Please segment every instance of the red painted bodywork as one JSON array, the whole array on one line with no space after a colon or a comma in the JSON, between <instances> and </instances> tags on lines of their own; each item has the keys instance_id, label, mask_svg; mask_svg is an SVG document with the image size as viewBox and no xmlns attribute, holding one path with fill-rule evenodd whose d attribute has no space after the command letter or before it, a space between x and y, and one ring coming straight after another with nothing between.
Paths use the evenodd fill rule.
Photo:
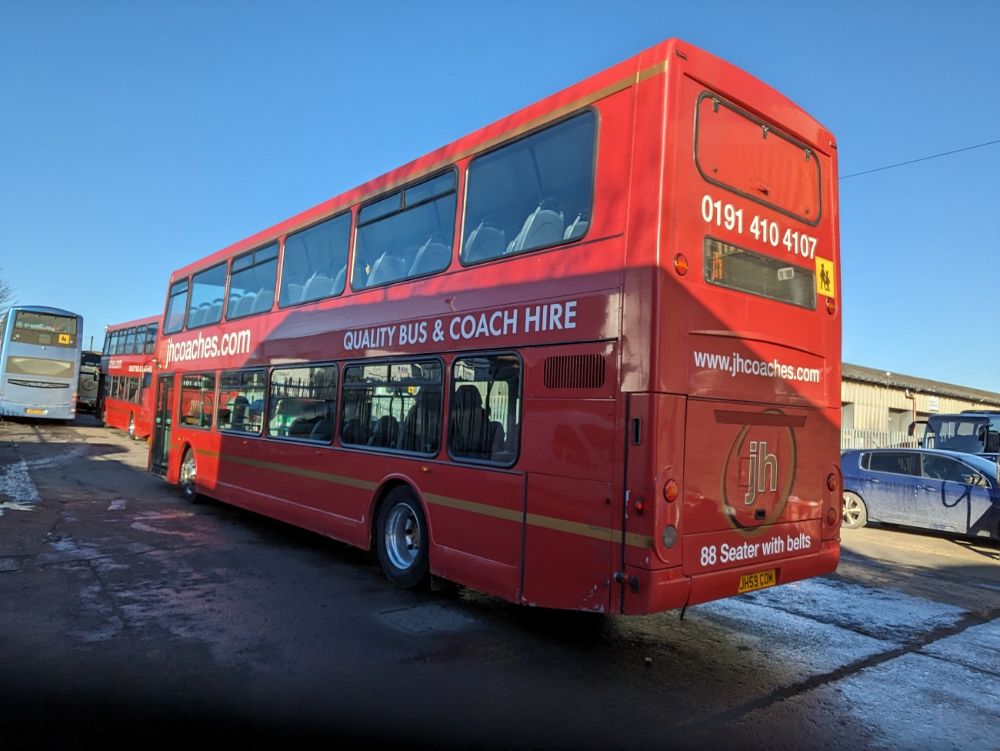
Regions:
<instances>
[{"instance_id":1,"label":"red painted bodywork","mask_svg":"<svg viewBox=\"0 0 1000 751\"><path fill-rule=\"evenodd\" d=\"M456 252L443 273L177 334L161 337L157 359L158 374L211 371L256 365L428 354L442 357L447 374L455 352L491 350L514 351L523 359L522 439L518 461L510 469L463 465L450 461L446 447L431 459L340 447L309 445L174 426L165 477L177 483L181 456L189 446L197 455L199 491L367 549L378 504L390 488L406 482L422 500L430 529L432 573L512 601L539 606L643 614L737 594L740 575L774 569L778 584L833 571L839 558L839 488L828 490L827 477L838 472L840 401L840 306L818 295L815 311L708 284L703 273L703 240L707 236L814 271L815 262L755 238L748 230L751 216L815 238L815 255L833 265L833 289L840 292L836 146L832 135L794 104L750 75L681 41L670 40L402 167L176 271L172 282L343 211L446 165L457 165L460 208L469 158L505 140L587 107L598 113L595 198L590 227L579 242L463 268ZM784 139L774 147L732 148L748 136L747 119L725 114L698 146L692 139L706 92L727 102L810 150L814 164L799 171ZM603 388L548 390L541 379L545 357L600 353L607 366ZM555 304L563 318L572 307L574 325L509 335L498 326L503 317L537 315L536 307ZM705 196L744 211L743 233L703 218ZM440 341L399 344L402 328L442 332ZM748 372L704 365L709 355L747 364ZM666 501L663 488L671 479L681 487L679 499ZM721 552L741 549L757 555L721 562ZM690 268L683 276L673 268L676 254L684 254ZM759 499L747 486L757 477L761 488Z\"/></svg>"},{"instance_id":2,"label":"red painted bodywork","mask_svg":"<svg viewBox=\"0 0 1000 751\"><path fill-rule=\"evenodd\" d=\"M106 426L127 430L130 419L134 419L134 431L137 438L146 439L152 432L153 412L153 403L155 392L155 383L148 388L142 388L139 403L102 396L102 419ZM155 355L147 354L103 355L101 361L102 385L112 376L138 377L141 381L144 373L153 373L155 369L154 362ZM113 332L160 322L160 316L151 316L119 324L109 325L106 330L106 339Z\"/></svg>"}]
</instances>

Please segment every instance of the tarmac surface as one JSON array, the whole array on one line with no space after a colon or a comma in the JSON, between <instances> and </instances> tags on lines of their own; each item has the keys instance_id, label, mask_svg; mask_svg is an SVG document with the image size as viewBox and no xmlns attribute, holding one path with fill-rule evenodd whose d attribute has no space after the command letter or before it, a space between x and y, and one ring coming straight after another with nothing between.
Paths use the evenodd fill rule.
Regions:
<instances>
[{"instance_id":1,"label":"tarmac surface","mask_svg":"<svg viewBox=\"0 0 1000 751\"><path fill-rule=\"evenodd\" d=\"M676 612L640 617L613 617L525 608L461 588L438 594L396 590L383 578L373 555L214 501L191 505L146 469L146 447L83 416L70 426L0 422L0 748L86 748L126 742L160 748L199 740L259 748L332 741L371 746L510 748L1000 749L1000 548L994 543L882 528L844 530L844 558L837 574L691 608L682 621Z\"/></svg>"}]
</instances>

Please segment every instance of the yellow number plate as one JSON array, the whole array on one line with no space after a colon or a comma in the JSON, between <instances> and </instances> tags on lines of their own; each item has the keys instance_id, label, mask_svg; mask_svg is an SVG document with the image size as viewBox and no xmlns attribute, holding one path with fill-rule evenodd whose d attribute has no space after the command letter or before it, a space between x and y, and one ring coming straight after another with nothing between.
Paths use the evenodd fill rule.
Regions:
<instances>
[{"instance_id":1,"label":"yellow number plate","mask_svg":"<svg viewBox=\"0 0 1000 751\"><path fill-rule=\"evenodd\" d=\"M769 587L776 585L776 569L742 575L739 582L738 593L743 593Z\"/></svg>"},{"instance_id":2,"label":"yellow number plate","mask_svg":"<svg viewBox=\"0 0 1000 751\"><path fill-rule=\"evenodd\" d=\"M44 409L30 408L26 408L25 413L29 415L45 415L47 411Z\"/></svg>"}]
</instances>

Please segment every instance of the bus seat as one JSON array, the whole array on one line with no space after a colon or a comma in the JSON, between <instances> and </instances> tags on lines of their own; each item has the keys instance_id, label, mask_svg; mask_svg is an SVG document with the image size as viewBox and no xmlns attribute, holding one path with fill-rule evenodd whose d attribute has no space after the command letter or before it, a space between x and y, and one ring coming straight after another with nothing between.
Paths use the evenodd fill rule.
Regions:
<instances>
[{"instance_id":1,"label":"bus seat","mask_svg":"<svg viewBox=\"0 0 1000 751\"><path fill-rule=\"evenodd\" d=\"M382 416L375 424L371 437L367 445L387 448L395 448L397 443L399 423L393 416Z\"/></svg>"},{"instance_id":2,"label":"bus seat","mask_svg":"<svg viewBox=\"0 0 1000 751\"><path fill-rule=\"evenodd\" d=\"M440 390L424 386L417 395L415 402L408 412L403 422L401 444L403 450L427 453L434 450L439 440L440 432Z\"/></svg>"},{"instance_id":3,"label":"bus seat","mask_svg":"<svg viewBox=\"0 0 1000 751\"><path fill-rule=\"evenodd\" d=\"M504 252L506 245L505 232L490 222L484 220L470 234L465 244L462 257L465 262L475 262L500 257Z\"/></svg>"},{"instance_id":4,"label":"bus seat","mask_svg":"<svg viewBox=\"0 0 1000 751\"><path fill-rule=\"evenodd\" d=\"M313 426L312 422L308 419L303 417L298 417L291 422L288 429L288 436L302 436L311 434Z\"/></svg>"},{"instance_id":5,"label":"bus seat","mask_svg":"<svg viewBox=\"0 0 1000 751\"><path fill-rule=\"evenodd\" d=\"M574 220L566 229L563 235L563 240L574 240L582 237L585 233L589 223L586 219L584 219L582 214L578 214Z\"/></svg>"},{"instance_id":6,"label":"bus seat","mask_svg":"<svg viewBox=\"0 0 1000 751\"><path fill-rule=\"evenodd\" d=\"M252 312L253 306L257 296L256 293L251 292L243 295L236 303L235 306L231 305L230 317L240 317L248 315Z\"/></svg>"},{"instance_id":7,"label":"bus seat","mask_svg":"<svg viewBox=\"0 0 1000 751\"><path fill-rule=\"evenodd\" d=\"M504 429L501 423L497 421L490 421L489 432L490 439L487 446L492 457L494 458L501 454L506 448L506 438Z\"/></svg>"},{"instance_id":8,"label":"bus seat","mask_svg":"<svg viewBox=\"0 0 1000 751\"><path fill-rule=\"evenodd\" d=\"M203 321L203 311L199 308L189 310L187 324L187 328L193 328L202 325Z\"/></svg>"},{"instance_id":9,"label":"bus seat","mask_svg":"<svg viewBox=\"0 0 1000 751\"><path fill-rule=\"evenodd\" d=\"M350 419L344 423L341 435L342 443L349 445L365 445L367 442L367 432L361 421L357 419Z\"/></svg>"},{"instance_id":10,"label":"bus seat","mask_svg":"<svg viewBox=\"0 0 1000 751\"><path fill-rule=\"evenodd\" d=\"M316 273L306 283L301 298L302 301L315 300L329 295L332 284L332 280L327 276L322 274Z\"/></svg>"},{"instance_id":11,"label":"bus seat","mask_svg":"<svg viewBox=\"0 0 1000 751\"><path fill-rule=\"evenodd\" d=\"M251 310L252 313L256 313L269 311L272 308L274 299L274 294L273 290L263 290L258 293Z\"/></svg>"},{"instance_id":12,"label":"bus seat","mask_svg":"<svg viewBox=\"0 0 1000 751\"><path fill-rule=\"evenodd\" d=\"M298 284L290 281L286 286L285 304L294 304L302 301L304 288L304 284Z\"/></svg>"},{"instance_id":13,"label":"bus seat","mask_svg":"<svg viewBox=\"0 0 1000 751\"><path fill-rule=\"evenodd\" d=\"M526 249L543 246L563 240L564 226L563 215L555 210L543 208L541 203L526 219L519 234L509 244L506 252L511 253Z\"/></svg>"},{"instance_id":14,"label":"bus seat","mask_svg":"<svg viewBox=\"0 0 1000 751\"><path fill-rule=\"evenodd\" d=\"M383 254L374 264L368 279L368 286L373 286L387 283L404 278L407 274L408 266L402 258Z\"/></svg>"},{"instance_id":15,"label":"bus seat","mask_svg":"<svg viewBox=\"0 0 1000 751\"><path fill-rule=\"evenodd\" d=\"M441 242L439 237L431 237L419 249L409 270L408 276L412 277L426 274L446 269L451 259L451 251L450 247Z\"/></svg>"},{"instance_id":16,"label":"bus seat","mask_svg":"<svg viewBox=\"0 0 1000 751\"><path fill-rule=\"evenodd\" d=\"M309 437L313 440L328 442L332 440L333 422L332 418L323 418L313 426Z\"/></svg>"},{"instance_id":17,"label":"bus seat","mask_svg":"<svg viewBox=\"0 0 1000 751\"><path fill-rule=\"evenodd\" d=\"M222 308L222 304L223 302L221 298L217 298L212 304L207 314L206 323L216 323L221 320Z\"/></svg>"},{"instance_id":18,"label":"bus seat","mask_svg":"<svg viewBox=\"0 0 1000 751\"><path fill-rule=\"evenodd\" d=\"M340 294L345 288L347 265L346 267L346 262L340 269L334 278L331 290L331 294Z\"/></svg>"},{"instance_id":19,"label":"bus seat","mask_svg":"<svg viewBox=\"0 0 1000 751\"><path fill-rule=\"evenodd\" d=\"M449 435L452 450L456 453L467 455L481 455L485 449L487 424L486 412L482 407L482 399L479 390L471 384L464 384L457 389L451 408L451 415Z\"/></svg>"}]
</instances>

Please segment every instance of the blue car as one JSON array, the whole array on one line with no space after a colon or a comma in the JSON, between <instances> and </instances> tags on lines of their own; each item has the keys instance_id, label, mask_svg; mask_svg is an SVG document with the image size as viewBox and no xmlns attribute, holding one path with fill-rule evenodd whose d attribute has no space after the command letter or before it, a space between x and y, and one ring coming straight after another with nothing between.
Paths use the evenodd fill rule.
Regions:
<instances>
[{"instance_id":1,"label":"blue car","mask_svg":"<svg viewBox=\"0 0 1000 751\"><path fill-rule=\"evenodd\" d=\"M843 522L848 529L862 527L869 521L882 522L1000 539L1000 482L997 464L982 457L953 451L899 448L893 449L849 450L842 453L841 466L844 477Z\"/></svg>"}]
</instances>

